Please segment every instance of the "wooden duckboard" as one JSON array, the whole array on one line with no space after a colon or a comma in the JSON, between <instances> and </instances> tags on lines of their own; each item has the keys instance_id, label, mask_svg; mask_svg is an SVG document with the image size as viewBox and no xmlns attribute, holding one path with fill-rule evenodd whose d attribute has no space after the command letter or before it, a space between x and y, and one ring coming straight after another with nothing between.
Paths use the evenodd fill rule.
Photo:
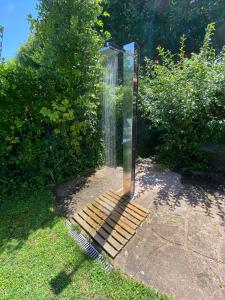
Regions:
<instances>
[{"instance_id":1,"label":"wooden duckboard","mask_svg":"<svg viewBox=\"0 0 225 300\"><path fill-rule=\"evenodd\" d=\"M135 233L138 227L148 214L148 210L134 202L129 200L126 196L122 196L118 193L112 190L110 190L99 196L88 204L79 212L73 216L73 219L96 241L113 259L119 252L122 249Z\"/></svg>"}]
</instances>

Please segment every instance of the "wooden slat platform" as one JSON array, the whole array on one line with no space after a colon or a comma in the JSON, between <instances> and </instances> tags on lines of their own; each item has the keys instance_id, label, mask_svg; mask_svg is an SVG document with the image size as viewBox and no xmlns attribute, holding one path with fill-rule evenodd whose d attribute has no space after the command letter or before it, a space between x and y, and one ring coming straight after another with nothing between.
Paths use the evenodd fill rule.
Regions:
<instances>
[{"instance_id":1,"label":"wooden slat platform","mask_svg":"<svg viewBox=\"0 0 225 300\"><path fill-rule=\"evenodd\" d=\"M128 198L114 191L110 190L99 196L88 204L79 212L73 216L73 219L96 241L113 259L135 233L138 227L148 214L148 210L133 201L129 201Z\"/></svg>"}]
</instances>

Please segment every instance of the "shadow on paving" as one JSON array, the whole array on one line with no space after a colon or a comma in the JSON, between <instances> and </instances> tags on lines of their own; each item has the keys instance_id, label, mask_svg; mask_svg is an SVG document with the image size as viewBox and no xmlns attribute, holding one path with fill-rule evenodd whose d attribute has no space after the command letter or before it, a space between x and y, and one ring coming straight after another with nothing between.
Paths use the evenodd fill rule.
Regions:
<instances>
[{"instance_id":1,"label":"shadow on paving","mask_svg":"<svg viewBox=\"0 0 225 300\"><path fill-rule=\"evenodd\" d=\"M182 180L183 188L180 193L174 195L168 192L166 185L161 187L158 193L157 199L154 203L156 207L160 205L167 205L173 210L181 206L181 202L185 199L185 202L194 208L201 207L207 216L213 218L217 215L220 218L222 226L225 226L225 187L222 185L215 182L208 184L205 182L200 182L189 177L183 177Z\"/></svg>"},{"instance_id":2,"label":"shadow on paving","mask_svg":"<svg viewBox=\"0 0 225 300\"><path fill-rule=\"evenodd\" d=\"M166 206L172 211L181 206L184 201L192 207L197 209L201 207L204 213L211 218L218 216L222 222L222 226L225 226L225 199L225 193L224 184L216 180L216 178L212 178L209 180L196 178L189 176L182 176L179 174L163 168L152 163L148 164L139 164L137 171L137 186L138 184L137 192L135 196L136 198L143 194L148 189L157 187L157 196L154 200L154 205L156 209L162 206ZM71 279L84 262L85 258L76 265L73 270L69 273L62 271L51 281L51 286L55 294L58 295L68 286L71 281ZM110 225L110 229L105 234L105 241L111 234L120 217L117 213L114 226ZM105 230L104 225L108 224L109 216L104 222L97 232L97 234L101 235L101 230ZM112 213L116 212L118 207L121 209L119 202L113 210ZM128 203L123 206L123 212L126 208ZM94 241L92 245L96 247L96 243ZM98 251L103 248L98 247Z\"/></svg>"},{"instance_id":3,"label":"shadow on paving","mask_svg":"<svg viewBox=\"0 0 225 300\"><path fill-rule=\"evenodd\" d=\"M196 172L197 173L182 174L176 173L159 166L154 162L146 160L147 162L141 163L138 168L137 172L138 188L137 197L144 193L148 189L157 188L157 196L154 202L155 207L166 205L172 210L174 210L179 207L183 201L195 208L201 207L207 216L214 218L215 216L219 216L222 225L225 226L225 178L224 174Z\"/></svg>"},{"instance_id":4,"label":"shadow on paving","mask_svg":"<svg viewBox=\"0 0 225 300\"><path fill-rule=\"evenodd\" d=\"M96 170L92 169L94 170L89 170L81 175L75 178L71 179L71 178L59 183L53 188L53 192L55 201L55 207L58 213L66 217L70 216L73 212L74 201L73 197L75 193L77 193L81 190L88 184L90 176L94 174Z\"/></svg>"}]
</instances>

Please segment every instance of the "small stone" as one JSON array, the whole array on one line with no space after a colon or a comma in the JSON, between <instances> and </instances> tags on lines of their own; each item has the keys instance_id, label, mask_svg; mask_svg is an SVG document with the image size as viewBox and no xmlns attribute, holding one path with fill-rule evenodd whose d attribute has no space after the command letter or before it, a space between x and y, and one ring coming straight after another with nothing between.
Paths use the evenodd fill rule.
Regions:
<instances>
[{"instance_id":1,"label":"small stone","mask_svg":"<svg viewBox=\"0 0 225 300\"><path fill-rule=\"evenodd\" d=\"M146 273L143 271L140 272L142 276L143 275Z\"/></svg>"},{"instance_id":2,"label":"small stone","mask_svg":"<svg viewBox=\"0 0 225 300\"><path fill-rule=\"evenodd\" d=\"M126 249L125 254L125 256L128 256L128 251Z\"/></svg>"}]
</instances>

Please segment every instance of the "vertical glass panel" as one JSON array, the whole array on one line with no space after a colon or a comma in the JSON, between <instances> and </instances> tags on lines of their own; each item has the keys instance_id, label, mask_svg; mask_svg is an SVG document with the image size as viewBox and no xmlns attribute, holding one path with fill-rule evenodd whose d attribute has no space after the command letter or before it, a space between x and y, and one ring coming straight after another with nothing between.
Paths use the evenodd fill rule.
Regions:
<instances>
[{"instance_id":1,"label":"vertical glass panel","mask_svg":"<svg viewBox=\"0 0 225 300\"><path fill-rule=\"evenodd\" d=\"M103 135L104 153L105 165L116 167L116 137L117 133L116 126L116 88L118 84L118 57L117 52L113 51L114 50L109 49L106 57L104 63L103 81L102 98L102 129Z\"/></svg>"},{"instance_id":2,"label":"vertical glass panel","mask_svg":"<svg viewBox=\"0 0 225 300\"><path fill-rule=\"evenodd\" d=\"M124 193L131 196L134 192L134 155L135 155L133 147L134 121L133 123L134 113L134 103L133 82L135 75L135 66L134 47L134 43L131 43L124 46L124 50L125 50L124 54L123 67L123 189Z\"/></svg>"},{"instance_id":3,"label":"vertical glass panel","mask_svg":"<svg viewBox=\"0 0 225 300\"><path fill-rule=\"evenodd\" d=\"M109 177L105 179L109 182L115 181L115 178L120 178L117 183L121 182L119 188L123 187L123 193L132 196L134 192L135 174L135 157L136 135L136 107L137 75L136 68L137 64L135 43L131 43L124 46L122 51L119 49L112 46L104 48L100 51L104 54L104 67L102 89L102 124L104 153L105 165L107 168ZM123 174L118 172L118 165L123 162Z\"/></svg>"}]
</instances>

